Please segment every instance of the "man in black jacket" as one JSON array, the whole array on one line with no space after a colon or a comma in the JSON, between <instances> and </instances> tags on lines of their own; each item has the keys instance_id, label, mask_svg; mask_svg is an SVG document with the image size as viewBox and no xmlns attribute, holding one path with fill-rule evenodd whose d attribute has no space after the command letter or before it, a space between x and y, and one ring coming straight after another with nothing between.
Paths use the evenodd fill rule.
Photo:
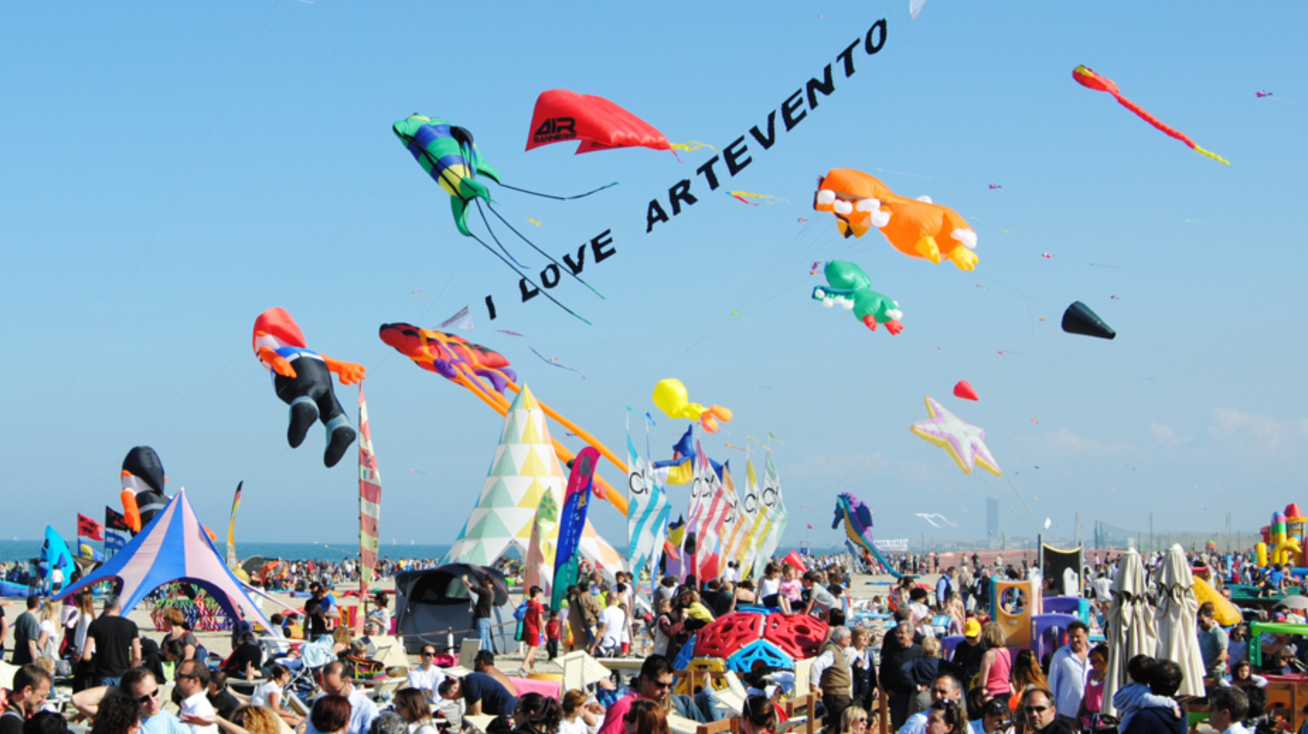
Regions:
<instances>
[{"instance_id":1,"label":"man in black jacket","mask_svg":"<svg viewBox=\"0 0 1308 734\"><path fill-rule=\"evenodd\" d=\"M916 692L916 685L903 674L902 667L907 662L924 655L922 647L914 641L915 632L910 622L901 620L892 635L887 635L884 641L881 656L880 681L882 686L889 694L889 706L892 726L896 730L902 727L907 717L908 707L912 697Z\"/></svg>"},{"instance_id":2,"label":"man in black jacket","mask_svg":"<svg viewBox=\"0 0 1308 734\"><path fill-rule=\"evenodd\" d=\"M1028 687L1021 697L1021 714L1025 717L1026 725L1025 734L1072 734L1071 730L1059 719L1053 694L1047 688L1039 687Z\"/></svg>"}]
</instances>

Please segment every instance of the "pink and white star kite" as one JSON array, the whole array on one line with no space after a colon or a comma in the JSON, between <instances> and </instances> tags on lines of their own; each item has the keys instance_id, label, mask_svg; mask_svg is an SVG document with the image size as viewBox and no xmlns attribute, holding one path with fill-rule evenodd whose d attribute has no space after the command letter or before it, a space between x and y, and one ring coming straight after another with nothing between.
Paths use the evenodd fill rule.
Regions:
<instances>
[{"instance_id":1,"label":"pink and white star kite","mask_svg":"<svg viewBox=\"0 0 1308 734\"><path fill-rule=\"evenodd\" d=\"M925 401L930 419L914 423L911 427L912 433L945 450L965 474L970 474L977 465L997 476L1001 474L1000 468L984 443L985 430L960 419L931 397L926 395Z\"/></svg>"}]
</instances>

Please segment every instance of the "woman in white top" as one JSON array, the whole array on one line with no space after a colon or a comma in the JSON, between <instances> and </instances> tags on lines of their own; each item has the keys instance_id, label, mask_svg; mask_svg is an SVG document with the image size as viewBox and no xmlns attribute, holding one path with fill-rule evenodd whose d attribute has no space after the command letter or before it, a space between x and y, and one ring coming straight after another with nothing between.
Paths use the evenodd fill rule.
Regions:
<instances>
[{"instance_id":1,"label":"woman in white top","mask_svg":"<svg viewBox=\"0 0 1308 734\"><path fill-rule=\"evenodd\" d=\"M291 675L287 668L279 664L275 664L271 668L268 680L256 688L250 699L250 705L266 707L279 716L293 729L299 726L303 719L288 708L282 707L284 687L289 683Z\"/></svg>"},{"instance_id":2,"label":"woman in white top","mask_svg":"<svg viewBox=\"0 0 1308 734\"><path fill-rule=\"evenodd\" d=\"M87 631L91 622L95 619L93 596L89 589L85 589L77 594L77 619L73 646L79 658L85 650Z\"/></svg>"},{"instance_id":3,"label":"woman in white top","mask_svg":"<svg viewBox=\"0 0 1308 734\"><path fill-rule=\"evenodd\" d=\"M39 628L40 633L37 643L38 654L42 657L46 657L55 660L59 659L58 649L60 638L60 607L52 602L48 601L42 606Z\"/></svg>"},{"instance_id":4,"label":"woman in white top","mask_svg":"<svg viewBox=\"0 0 1308 734\"><path fill-rule=\"evenodd\" d=\"M780 591L780 583L779 570L775 564L769 563L765 569L765 577L760 581L759 599L764 606L776 608L781 606L778 596Z\"/></svg>"},{"instance_id":5,"label":"woman in white top","mask_svg":"<svg viewBox=\"0 0 1308 734\"><path fill-rule=\"evenodd\" d=\"M407 687L396 692L394 700L394 709L408 724L409 734L437 734L437 730L431 714L431 706L423 692L417 688Z\"/></svg>"},{"instance_id":6,"label":"woman in white top","mask_svg":"<svg viewBox=\"0 0 1308 734\"><path fill-rule=\"evenodd\" d=\"M377 623L381 629L381 635L389 635L391 632L391 614L389 610L389 598L387 594L383 592L379 592L374 596L375 608L368 613L368 619Z\"/></svg>"},{"instance_id":7,"label":"woman in white top","mask_svg":"<svg viewBox=\"0 0 1308 734\"><path fill-rule=\"evenodd\" d=\"M564 695L562 703L563 717L560 723L558 734L597 734L601 723L601 718L587 706L588 695L580 690L572 689Z\"/></svg>"}]
</instances>

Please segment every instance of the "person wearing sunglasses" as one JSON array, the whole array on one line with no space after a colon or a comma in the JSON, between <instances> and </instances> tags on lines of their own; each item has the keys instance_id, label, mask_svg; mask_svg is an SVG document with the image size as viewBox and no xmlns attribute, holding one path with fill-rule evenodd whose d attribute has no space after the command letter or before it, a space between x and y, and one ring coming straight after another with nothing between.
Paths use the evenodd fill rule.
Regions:
<instances>
[{"instance_id":1,"label":"person wearing sunglasses","mask_svg":"<svg viewBox=\"0 0 1308 734\"><path fill-rule=\"evenodd\" d=\"M410 669L408 680L409 687L423 691L429 700L435 702L442 700L438 692L440 684L448 677L441 669L434 665L434 660L437 653L435 645L425 644L422 648L420 654L420 662L418 666Z\"/></svg>"},{"instance_id":2,"label":"person wearing sunglasses","mask_svg":"<svg viewBox=\"0 0 1308 734\"><path fill-rule=\"evenodd\" d=\"M665 656L653 655L646 658L630 695L620 698L607 709L604 721L600 729L600 734L622 734L630 729L624 720L637 702L646 701L656 706L661 713L666 712L675 678L672 663ZM647 722L642 719L638 724L643 728ZM641 734L650 734L641 728ZM663 729L666 733L666 724L664 720Z\"/></svg>"},{"instance_id":3,"label":"person wearing sunglasses","mask_svg":"<svg viewBox=\"0 0 1308 734\"><path fill-rule=\"evenodd\" d=\"M1065 722L1059 719L1054 697L1049 688L1039 687L1029 687L1022 694L1019 714L1023 715L1026 726L1023 734L1072 734Z\"/></svg>"},{"instance_id":4,"label":"person wearing sunglasses","mask_svg":"<svg viewBox=\"0 0 1308 734\"><path fill-rule=\"evenodd\" d=\"M162 709L163 702L160 698L160 688L153 673L144 667L135 667L127 670L123 675L118 686L112 687L101 686L87 689L74 694L72 701L75 708L86 717L96 719L101 703L110 695L125 695L140 703L141 734L191 734L191 730L175 716ZM111 734L124 734L119 731Z\"/></svg>"},{"instance_id":5,"label":"person wearing sunglasses","mask_svg":"<svg viewBox=\"0 0 1308 734\"><path fill-rule=\"evenodd\" d=\"M189 727L190 734L218 734L218 729L216 725L201 723L211 719L217 715L216 710L207 697L207 691L210 675L209 669L197 660L191 659L179 664L175 677L175 689L181 697L179 708L181 720Z\"/></svg>"},{"instance_id":6,"label":"person wearing sunglasses","mask_svg":"<svg viewBox=\"0 0 1308 734\"><path fill-rule=\"evenodd\" d=\"M840 729L840 734L867 734L870 721L869 712L860 706L854 705L845 709L841 716Z\"/></svg>"}]
</instances>

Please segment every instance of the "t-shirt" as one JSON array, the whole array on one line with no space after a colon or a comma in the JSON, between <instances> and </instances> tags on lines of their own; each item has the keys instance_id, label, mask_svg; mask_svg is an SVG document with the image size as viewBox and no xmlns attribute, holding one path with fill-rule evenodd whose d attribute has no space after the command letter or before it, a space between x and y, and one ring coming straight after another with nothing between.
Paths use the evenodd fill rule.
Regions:
<instances>
[{"instance_id":1,"label":"t-shirt","mask_svg":"<svg viewBox=\"0 0 1308 734\"><path fill-rule=\"evenodd\" d=\"M16 620L14 626L14 633L15 649L12 661L14 665L19 666L34 662L28 641L36 642L39 638L39 623L35 616L29 611L25 611Z\"/></svg>"},{"instance_id":2,"label":"t-shirt","mask_svg":"<svg viewBox=\"0 0 1308 734\"><path fill-rule=\"evenodd\" d=\"M825 588L815 584L810 591L810 597L814 603L814 610L818 612L820 616L825 617L828 611L838 606L838 600Z\"/></svg>"},{"instance_id":3,"label":"t-shirt","mask_svg":"<svg viewBox=\"0 0 1308 734\"><path fill-rule=\"evenodd\" d=\"M312 597L306 601L304 608L308 622L310 635L314 636L321 635L326 633L326 623L325 618L326 606L323 600Z\"/></svg>"},{"instance_id":4,"label":"t-shirt","mask_svg":"<svg viewBox=\"0 0 1308 734\"><path fill-rule=\"evenodd\" d=\"M5 710L0 716L0 734L23 734L25 720L23 716L11 707Z\"/></svg>"},{"instance_id":5,"label":"t-shirt","mask_svg":"<svg viewBox=\"0 0 1308 734\"><path fill-rule=\"evenodd\" d=\"M140 734L191 734L189 727L181 722L175 715L165 711L162 711L154 716L141 720Z\"/></svg>"},{"instance_id":6,"label":"t-shirt","mask_svg":"<svg viewBox=\"0 0 1308 734\"><path fill-rule=\"evenodd\" d=\"M229 690L225 689L218 694L208 696L210 702L220 717L230 721L236 710L241 706L241 702ZM267 705L265 704L254 704L257 705Z\"/></svg>"},{"instance_id":7,"label":"t-shirt","mask_svg":"<svg viewBox=\"0 0 1308 734\"><path fill-rule=\"evenodd\" d=\"M1218 662L1221 651L1229 647L1229 638L1226 632L1218 625L1214 625L1210 630L1198 630L1199 645L1205 669L1212 669Z\"/></svg>"},{"instance_id":8,"label":"t-shirt","mask_svg":"<svg viewBox=\"0 0 1308 734\"><path fill-rule=\"evenodd\" d=\"M423 670L421 666L416 666L410 669L408 676L408 683L410 687L426 692L432 700L439 701L438 686L448 677L441 669L433 665L429 670Z\"/></svg>"},{"instance_id":9,"label":"t-shirt","mask_svg":"<svg viewBox=\"0 0 1308 734\"><path fill-rule=\"evenodd\" d=\"M779 592L787 597L791 601L798 601L801 599L802 585L798 579L782 580L779 586Z\"/></svg>"},{"instance_id":10,"label":"t-shirt","mask_svg":"<svg viewBox=\"0 0 1308 734\"><path fill-rule=\"evenodd\" d=\"M92 659L95 677L120 677L131 667L131 641L140 637L136 623L120 616L113 616L102 616L92 621L88 628L87 637L94 641L94 651Z\"/></svg>"},{"instance_id":11,"label":"t-shirt","mask_svg":"<svg viewBox=\"0 0 1308 734\"><path fill-rule=\"evenodd\" d=\"M247 662L252 665L255 671L259 671L262 661L262 650L260 646L252 643L248 643L238 646L229 659L227 669L228 675L235 677L244 678Z\"/></svg>"},{"instance_id":12,"label":"t-shirt","mask_svg":"<svg viewBox=\"0 0 1308 734\"><path fill-rule=\"evenodd\" d=\"M215 708L209 701L205 692L201 691L183 700L179 708L182 714L190 714L207 718L215 716L217 712ZM192 734L218 734L218 728L216 724L205 725L195 724L185 724Z\"/></svg>"},{"instance_id":13,"label":"t-shirt","mask_svg":"<svg viewBox=\"0 0 1308 734\"><path fill-rule=\"evenodd\" d=\"M619 646L626 636L626 614L619 606L609 606L599 615L599 624L604 627L604 633L599 645L604 648L610 648Z\"/></svg>"},{"instance_id":14,"label":"t-shirt","mask_svg":"<svg viewBox=\"0 0 1308 734\"><path fill-rule=\"evenodd\" d=\"M250 705L271 708L270 698L272 694L276 694L280 697L282 693L282 688L276 681L267 681L258 686L250 698Z\"/></svg>"},{"instance_id":15,"label":"t-shirt","mask_svg":"<svg viewBox=\"0 0 1308 734\"><path fill-rule=\"evenodd\" d=\"M48 634L44 648L37 650L41 656L57 660L59 657L58 652L59 628L54 620L47 619L39 624L39 631Z\"/></svg>"},{"instance_id":16,"label":"t-shirt","mask_svg":"<svg viewBox=\"0 0 1308 734\"><path fill-rule=\"evenodd\" d=\"M462 690L464 699L470 707L480 701L482 714L495 716L499 715L511 716L518 700L501 683L489 675L481 673L472 673L465 676L462 681Z\"/></svg>"},{"instance_id":17,"label":"t-shirt","mask_svg":"<svg viewBox=\"0 0 1308 734\"><path fill-rule=\"evenodd\" d=\"M471 587L470 591L476 596L473 613L473 619L489 619L491 616L494 597L494 591L480 586Z\"/></svg>"}]
</instances>

